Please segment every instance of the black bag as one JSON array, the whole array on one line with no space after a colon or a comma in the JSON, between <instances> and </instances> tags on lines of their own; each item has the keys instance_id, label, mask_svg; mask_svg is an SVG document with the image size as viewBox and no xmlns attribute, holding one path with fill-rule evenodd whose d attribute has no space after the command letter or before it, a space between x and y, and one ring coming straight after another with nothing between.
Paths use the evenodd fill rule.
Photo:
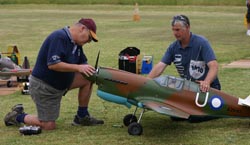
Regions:
<instances>
[{"instance_id":1,"label":"black bag","mask_svg":"<svg viewBox=\"0 0 250 145\"><path fill-rule=\"evenodd\" d=\"M137 66L136 61L137 57L140 53L140 50L138 48L134 47L128 47L124 49L119 53L119 69L121 70L123 70L134 73L138 72L136 70L136 64Z\"/></svg>"}]
</instances>

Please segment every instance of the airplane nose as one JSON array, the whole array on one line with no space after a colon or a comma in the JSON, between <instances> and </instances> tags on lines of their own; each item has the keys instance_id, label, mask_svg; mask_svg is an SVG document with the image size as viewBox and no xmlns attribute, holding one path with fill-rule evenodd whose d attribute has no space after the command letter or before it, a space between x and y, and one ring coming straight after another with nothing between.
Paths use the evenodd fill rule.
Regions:
<instances>
[{"instance_id":1,"label":"airplane nose","mask_svg":"<svg viewBox=\"0 0 250 145\"><path fill-rule=\"evenodd\" d=\"M97 69L96 67L96 74L98 74L99 70L99 66Z\"/></svg>"}]
</instances>

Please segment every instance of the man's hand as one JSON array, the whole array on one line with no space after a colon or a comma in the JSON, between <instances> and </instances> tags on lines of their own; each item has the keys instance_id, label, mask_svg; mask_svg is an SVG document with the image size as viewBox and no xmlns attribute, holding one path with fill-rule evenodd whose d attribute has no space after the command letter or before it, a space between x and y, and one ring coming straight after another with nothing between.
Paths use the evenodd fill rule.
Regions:
<instances>
[{"instance_id":1,"label":"man's hand","mask_svg":"<svg viewBox=\"0 0 250 145\"><path fill-rule=\"evenodd\" d=\"M94 74L95 72L95 68L93 66L86 64L82 64L84 65L79 65L79 72L84 74L88 77Z\"/></svg>"},{"instance_id":2,"label":"man's hand","mask_svg":"<svg viewBox=\"0 0 250 145\"><path fill-rule=\"evenodd\" d=\"M208 82L204 81L195 81L198 82L200 84L200 88L201 92L208 92L208 91L210 88L210 84Z\"/></svg>"}]
</instances>

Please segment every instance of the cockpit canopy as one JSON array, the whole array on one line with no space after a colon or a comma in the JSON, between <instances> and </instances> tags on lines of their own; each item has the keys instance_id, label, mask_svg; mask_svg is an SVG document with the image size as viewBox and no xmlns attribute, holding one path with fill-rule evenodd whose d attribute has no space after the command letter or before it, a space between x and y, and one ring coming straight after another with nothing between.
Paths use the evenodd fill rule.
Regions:
<instances>
[{"instance_id":1,"label":"cockpit canopy","mask_svg":"<svg viewBox=\"0 0 250 145\"><path fill-rule=\"evenodd\" d=\"M159 85L166 87L172 88L177 90L181 90L183 87L184 81L185 80L181 78L177 78L173 76L164 75L166 76L161 76L154 79Z\"/></svg>"}]
</instances>

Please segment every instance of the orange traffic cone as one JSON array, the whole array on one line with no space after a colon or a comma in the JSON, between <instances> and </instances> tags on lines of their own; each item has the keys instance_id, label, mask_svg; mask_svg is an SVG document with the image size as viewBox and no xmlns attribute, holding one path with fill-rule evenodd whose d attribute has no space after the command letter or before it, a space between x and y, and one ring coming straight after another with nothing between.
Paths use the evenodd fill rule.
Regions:
<instances>
[{"instance_id":1,"label":"orange traffic cone","mask_svg":"<svg viewBox=\"0 0 250 145\"><path fill-rule=\"evenodd\" d=\"M133 18L133 21L140 21L140 17L139 12L138 3L136 3L135 6Z\"/></svg>"}]
</instances>

